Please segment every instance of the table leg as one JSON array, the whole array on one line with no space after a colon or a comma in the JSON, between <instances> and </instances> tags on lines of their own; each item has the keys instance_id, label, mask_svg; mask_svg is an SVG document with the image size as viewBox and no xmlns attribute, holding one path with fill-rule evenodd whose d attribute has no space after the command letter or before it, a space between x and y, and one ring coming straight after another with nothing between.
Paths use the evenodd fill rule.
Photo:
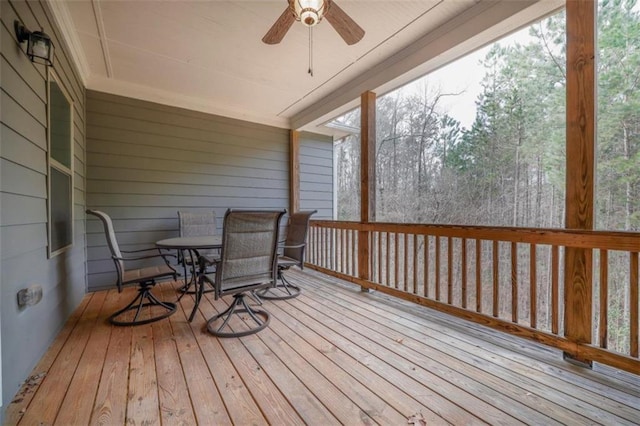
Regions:
<instances>
[{"instance_id":1,"label":"table leg","mask_svg":"<svg viewBox=\"0 0 640 426\"><path fill-rule=\"evenodd\" d=\"M198 275L195 280L195 303L192 311L189 317L189 323L193 320L198 309L200 301L201 301L204 293L204 288L205 284L204 280L200 280L200 274L204 274L206 271L206 265L204 261L200 266ZM194 274L195 272L195 265L194 267Z\"/></svg>"},{"instance_id":2,"label":"table leg","mask_svg":"<svg viewBox=\"0 0 640 426\"><path fill-rule=\"evenodd\" d=\"M188 293L192 283L196 288L197 293L197 278L198 276L196 266L198 257L198 253L196 250L186 249L182 250L184 272L185 274L185 282L183 286L178 290L183 293L179 296L178 301L186 294ZM190 260L191 266L191 277L187 283L186 260L185 255L188 254Z\"/></svg>"}]
</instances>

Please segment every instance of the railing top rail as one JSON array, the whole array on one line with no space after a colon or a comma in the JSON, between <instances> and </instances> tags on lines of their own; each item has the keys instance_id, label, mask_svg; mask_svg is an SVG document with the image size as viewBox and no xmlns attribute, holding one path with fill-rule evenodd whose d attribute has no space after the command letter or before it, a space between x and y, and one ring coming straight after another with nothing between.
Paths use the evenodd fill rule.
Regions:
<instances>
[{"instance_id":1,"label":"railing top rail","mask_svg":"<svg viewBox=\"0 0 640 426\"><path fill-rule=\"evenodd\" d=\"M520 228L458 225L417 224L381 223L365 223L341 221L313 220L311 225L319 227L356 230L360 231L400 233L485 240L548 245L594 249L617 250L623 251L640 252L640 232L608 231L537 228Z\"/></svg>"}]
</instances>

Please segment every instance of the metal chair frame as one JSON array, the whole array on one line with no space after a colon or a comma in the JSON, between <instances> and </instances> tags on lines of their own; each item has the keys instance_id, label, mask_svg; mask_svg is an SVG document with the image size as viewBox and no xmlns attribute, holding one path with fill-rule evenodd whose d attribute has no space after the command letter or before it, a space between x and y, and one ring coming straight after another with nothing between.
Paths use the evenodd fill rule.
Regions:
<instances>
[{"instance_id":1,"label":"metal chair frame","mask_svg":"<svg viewBox=\"0 0 640 426\"><path fill-rule=\"evenodd\" d=\"M199 290L203 289L205 282L213 283L215 300L227 295L233 295L234 299L227 309L206 321L208 332L219 337L240 337L255 333L267 327L271 315L265 310L254 308L246 302L245 296L251 296L252 291L274 286L277 279L277 251L279 222L286 211L267 211L233 210L229 209L224 217L223 240L220 259L217 264L215 274L201 274ZM229 328L229 322L233 315L246 313L251 321L245 320L248 330L224 331ZM263 234L263 238L256 238L255 234Z\"/></svg>"},{"instance_id":2,"label":"metal chair frame","mask_svg":"<svg viewBox=\"0 0 640 426\"><path fill-rule=\"evenodd\" d=\"M262 299L275 300L284 300L296 297L300 294L301 289L286 278L284 272L293 266L298 266L303 270L307 243L307 238L310 220L311 216L317 212L317 209L312 211L302 211L291 214L289 218L289 228L286 239L282 241L279 248L282 252L278 259L277 284L272 288L266 288L256 292L257 296Z\"/></svg>"},{"instance_id":3,"label":"metal chair frame","mask_svg":"<svg viewBox=\"0 0 640 426\"><path fill-rule=\"evenodd\" d=\"M151 248L127 251L119 249L111 219L106 213L96 210L87 209L86 213L97 217L102 221L107 242L116 267L117 277L116 284L119 292L122 292L124 286L128 284L137 283L139 288L137 296L123 308L109 316L109 321L113 324L119 326L146 324L166 318L173 314L177 308L176 304L159 300L150 290L156 283L156 279L172 277L176 281L178 273L169 262L168 257L175 257L161 252L158 248ZM162 258L164 262L162 266L127 270L124 265L126 262L153 259ZM157 306L163 308L164 312L149 318L138 320L143 308ZM119 316L131 310L135 310L134 320L120 320ZM158 254L137 256L123 256L122 253L131 254L148 252L157 250ZM127 278L127 274L133 277Z\"/></svg>"},{"instance_id":4,"label":"metal chair frame","mask_svg":"<svg viewBox=\"0 0 640 426\"><path fill-rule=\"evenodd\" d=\"M208 235L215 235L216 231L216 219L214 211L202 212L192 212L178 211L179 227L179 237L186 237ZM184 275L184 285L178 290L183 293L179 300L181 299L184 294L194 294L197 290L189 290L192 285L195 286L197 278L196 267L199 263L200 252L195 251L195 255L191 250L180 250L178 253L178 262L182 264ZM211 267L215 267L216 261L209 253L204 256L208 261L206 266ZM190 268L192 273L188 281L188 268ZM204 291L209 292L214 289L211 288Z\"/></svg>"}]
</instances>

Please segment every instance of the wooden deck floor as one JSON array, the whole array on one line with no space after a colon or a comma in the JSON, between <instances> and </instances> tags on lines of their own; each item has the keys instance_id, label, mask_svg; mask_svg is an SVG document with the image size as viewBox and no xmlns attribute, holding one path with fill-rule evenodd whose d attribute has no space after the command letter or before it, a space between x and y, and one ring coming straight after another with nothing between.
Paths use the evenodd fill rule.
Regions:
<instances>
[{"instance_id":1,"label":"wooden deck floor","mask_svg":"<svg viewBox=\"0 0 640 426\"><path fill-rule=\"evenodd\" d=\"M131 289L121 294L111 290L88 295L8 408L5 417L7 424L49 424L72 425L99 424L206 424L313 424L415 424L607 424L640 424L640 380L635 376L602 366L587 370L563 362L558 351L380 295L360 293L356 287L316 273L292 271L288 275L303 288L302 296L288 301L264 302L272 317L269 327L256 335L241 338L217 339L203 331L206 319L227 305L208 296L192 324L185 320L194 302L188 297L182 298L181 309L169 319L138 327L111 327L104 319L132 295ZM155 291L168 300L175 298L175 283L162 285Z\"/></svg>"}]
</instances>

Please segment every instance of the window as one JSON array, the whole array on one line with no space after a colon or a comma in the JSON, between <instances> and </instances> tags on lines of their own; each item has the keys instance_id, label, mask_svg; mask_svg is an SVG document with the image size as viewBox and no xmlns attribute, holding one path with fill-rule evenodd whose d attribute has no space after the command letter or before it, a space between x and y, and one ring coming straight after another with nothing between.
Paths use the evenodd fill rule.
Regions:
<instances>
[{"instance_id":1,"label":"window","mask_svg":"<svg viewBox=\"0 0 640 426\"><path fill-rule=\"evenodd\" d=\"M73 113L72 102L69 96L53 71L49 68L48 91L48 222L49 244L49 257L55 256L71 246L73 242Z\"/></svg>"}]
</instances>

